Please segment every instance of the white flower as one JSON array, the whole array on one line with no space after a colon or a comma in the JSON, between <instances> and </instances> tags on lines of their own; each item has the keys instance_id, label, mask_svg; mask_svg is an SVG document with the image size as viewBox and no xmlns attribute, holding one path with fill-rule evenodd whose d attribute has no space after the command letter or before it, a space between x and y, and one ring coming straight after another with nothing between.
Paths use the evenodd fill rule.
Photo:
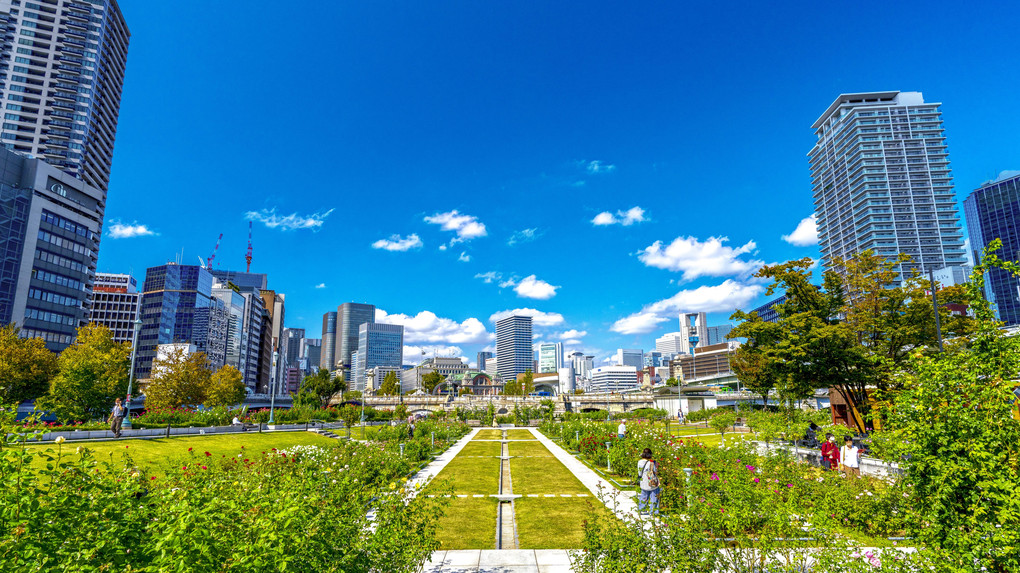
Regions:
<instances>
[{"instance_id":1,"label":"white flower","mask_svg":"<svg viewBox=\"0 0 1020 573\"><path fill-rule=\"evenodd\" d=\"M60 436L55 439L55 443L60 444L64 442L66 437Z\"/></svg>"}]
</instances>

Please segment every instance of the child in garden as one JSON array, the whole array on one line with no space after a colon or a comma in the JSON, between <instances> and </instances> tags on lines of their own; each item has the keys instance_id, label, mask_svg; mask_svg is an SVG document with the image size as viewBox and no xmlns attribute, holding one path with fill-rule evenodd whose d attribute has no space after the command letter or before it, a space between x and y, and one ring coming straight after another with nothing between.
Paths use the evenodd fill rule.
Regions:
<instances>
[{"instance_id":1,"label":"child in garden","mask_svg":"<svg viewBox=\"0 0 1020 573\"><path fill-rule=\"evenodd\" d=\"M826 433L826 441L821 445L822 465L824 469L828 470L837 469L839 464L840 456L839 448L836 446L834 436L830 433Z\"/></svg>"},{"instance_id":2,"label":"child in garden","mask_svg":"<svg viewBox=\"0 0 1020 573\"><path fill-rule=\"evenodd\" d=\"M657 462L652 457L652 451L645 447L638 462L638 467L640 483L640 491L638 503L638 509L639 513L645 511L657 515L659 503L660 486Z\"/></svg>"}]
</instances>

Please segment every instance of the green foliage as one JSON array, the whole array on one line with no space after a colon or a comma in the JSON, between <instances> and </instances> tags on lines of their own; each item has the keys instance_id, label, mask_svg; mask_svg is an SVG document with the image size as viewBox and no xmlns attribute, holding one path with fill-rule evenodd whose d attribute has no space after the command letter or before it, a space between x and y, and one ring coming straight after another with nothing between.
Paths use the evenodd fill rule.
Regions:
<instances>
[{"instance_id":1,"label":"green foliage","mask_svg":"<svg viewBox=\"0 0 1020 573\"><path fill-rule=\"evenodd\" d=\"M80 421L105 417L110 411L116 398L125 396L127 392L130 363L130 345L114 342L111 331L106 327L95 323L79 328L75 343L63 351L58 360L59 370L51 385L49 395L40 401L40 406L51 411L62 421Z\"/></svg>"},{"instance_id":2,"label":"green foliage","mask_svg":"<svg viewBox=\"0 0 1020 573\"><path fill-rule=\"evenodd\" d=\"M246 396L246 388L243 381L243 374L231 365L225 365L212 374L205 402L205 406L213 408L221 406L225 407L240 404Z\"/></svg>"},{"instance_id":3,"label":"green foliage","mask_svg":"<svg viewBox=\"0 0 1020 573\"><path fill-rule=\"evenodd\" d=\"M668 386L676 386L680 383L679 382L675 377L671 377L666 380L665 384Z\"/></svg>"},{"instance_id":4,"label":"green foliage","mask_svg":"<svg viewBox=\"0 0 1020 573\"><path fill-rule=\"evenodd\" d=\"M394 409L394 418L401 420L405 420L408 416L408 411L407 406L403 403L399 403Z\"/></svg>"},{"instance_id":5,"label":"green foliage","mask_svg":"<svg viewBox=\"0 0 1020 573\"><path fill-rule=\"evenodd\" d=\"M724 436L726 429L732 427L736 421L737 416L735 412L730 411L728 412L724 412L714 416L709 421L709 425L714 429L720 432Z\"/></svg>"},{"instance_id":6,"label":"green foliage","mask_svg":"<svg viewBox=\"0 0 1020 573\"><path fill-rule=\"evenodd\" d=\"M339 419L343 421L348 428L352 427L354 423L360 420L361 409L349 404L347 404L339 408L338 413Z\"/></svg>"},{"instance_id":7,"label":"green foliage","mask_svg":"<svg viewBox=\"0 0 1020 573\"><path fill-rule=\"evenodd\" d=\"M532 371L527 370L524 374L512 380L505 381L502 394L513 396L525 396L534 391L534 383Z\"/></svg>"},{"instance_id":8,"label":"green foliage","mask_svg":"<svg viewBox=\"0 0 1020 573\"><path fill-rule=\"evenodd\" d=\"M399 381L395 372L391 371L386 374L378 392L380 395L391 396L399 395L401 390Z\"/></svg>"},{"instance_id":9,"label":"green foliage","mask_svg":"<svg viewBox=\"0 0 1020 573\"><path fill-rule=\"evenodd\" d=\"M335 377L326 369L320 369L314 374L306 377L302 380L298 396L307 395L301 399L302 403L309 403L313 397L317 402L318 407L327 408L332 397L340 392L345 388L346 384L342 376ZM346 399L353 399L349 392Z\"/></svg>"},{"instance_id":10,"label":"green foliage","mask_svg":"<svg viewBox=\"0 0 1020 573\"><path fill-rule=\"evenodd\" d=\"M20 338L18 327L12 323L0 328L0 400L0 404L17 403L42 396L47 392L51 380L57 371L57 356L45 347L45 342L40 338Z\"/></svg>"},{"instance_id":11,"label":"green foliage","mask_svg":"<svg viewBox=\"0 0 1020 573\"><path fill-rule=\"evenodd\" d=\"M432 393L436 387L445 381L445 377L436 371L431 371L421 377L421 383L423 391L427 393Z\"/></svg>"},{"instance_id":12,"label":"green foliage","mask_svg":"<svg viewBox=\"0 0 1020 573\"><path fill-rule=\"evenodd\" d=\"M184 348L174 348L161 360L154 361L152 370L153 376L145 391L147 408L172 409L190 405L197 405L205 402L212 374L207 356L204 352L188 353Z\"/></svg>"}]
</instances>

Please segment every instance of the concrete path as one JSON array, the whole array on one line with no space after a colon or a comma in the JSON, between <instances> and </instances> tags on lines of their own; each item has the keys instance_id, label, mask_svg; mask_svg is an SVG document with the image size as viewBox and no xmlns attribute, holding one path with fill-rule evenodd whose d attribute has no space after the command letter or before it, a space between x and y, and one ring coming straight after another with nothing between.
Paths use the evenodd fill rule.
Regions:
<instances>
[{"instance_id":1,"label":"concrete path","mask_svg":"<svg viewBox=\"0 0 1020 573\"><path fill-rule=\"evenodd\" d=\"M425 564L422 573L571 573L570 558L567 550L460 550L458 551L438 551L434 553L431 560Z\"/></svg>"}]
</instances>

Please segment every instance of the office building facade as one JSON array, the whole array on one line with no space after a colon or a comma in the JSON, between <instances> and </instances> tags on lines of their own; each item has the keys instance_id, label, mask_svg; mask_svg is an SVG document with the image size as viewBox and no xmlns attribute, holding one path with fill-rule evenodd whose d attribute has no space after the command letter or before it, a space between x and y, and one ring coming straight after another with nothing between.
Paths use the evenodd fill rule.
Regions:
<instances>
[{"instance_id":1,"label":"office building facade","mask_svg":"<svg viewBox=\"0 0 1020 573\"><path fill-rule=\"evenodd\" d=\"M116 0L62 1L42 0L36 1L0 0L0 38L3 43L0 53L5 64L0 71L0 104L5 109L0 141L7 149L41 158L58 169L105 192L108 187L130 36L125 20Z\"/></svg>"},{"instance_id":2,"label":"office building facade","mask_svg":"<svg viewBox=\"0 0 1020 573\"><path fill-rule=\"evenodd\" d=\"M534 368L533 355L532 317L512 315L496 321L496 354L498 375L504 380L510 380L525 372Z\"/></svg>"},{"instance_id":3,"label":"office building facade","mask_svg":"<svg viewBox=\"0 0 1020 573\"><path fill-rule=\"evenodd\" d=\"M663 355L673 355L681 353L682 344L681 340L682 336L680 332L670 332L656 339L656 351L660 352Z\"/></svg>"},{"instance_id":4,"label":"office building facade","mask_svg":"<svg viewBox=\"0 0 1020 573\"><path fill-rule=\"evenodd\" d=\"M403 340L403 326L370 322L360 324L359 328L358 361L357 370L354 375L355 389L364 391L366 383L366 371L378 367L387 367L400 369L402 364Z\"/></svg>"},{"instance_id":5,"label":"office building facade","mask_svg":"<svg viewBox=\"0 0 1020 573\"><path fill-rule=\"evenodd\" d=\"M91 322L102 325L110 329L114 341L119 343L126 342L130 344L134 344L134 322L138 318L140 294L138 292L136 279L130 275L125 274L97 273L94 281Z\"/></svg>"},{"instance_id":6,"label":"office building facade","mask_svg":"<svg viewBox=\"0 0 1020 573\"><path fill-rule=\"evenodd\" d=\"M996 254L1000 259L1012 261L1020 260L1020 186L1020 172L1005 172L996 179L984 184L970 194L963 203L975 262L979 262L984 248L993 240L999 238L1002 242L1002 247ZM986 273L985 296L992 304L998 318L1010 326L1020 324L1020 278L1002 270L993 268Z\"/></svg>"},{"instance_id":7,"label":"office building facade","mask_svg":"<svg viewBox=\"0 0 1020 573\"><path fill-rule=\"evenodd\" d=\"M915 270L921 272L965 264L963 234L960 227L939 103L925 103L920 92L891 92L841 94L813 125L817 140L809 155L819 244L825 269L833 269L838 261L868 250L891 259L902 253L910 256L912 261L898 265L900 284Z\"/></svg>"},{"instance_id":8,"label":"office building facade","mask_svg":"<svg viewBox=\"0 0 1020 573\"><path fill-rule=\"evenodd\" d=\"M245 309L246 301L244 296L239 292L224 286L220 283L213 282L212 296L220 301L226 310L227 322L224 341L224 364L234 367L244 376L247 370L248 354L248 347L247 334L244 329L245 321Z\"/></svg>"},{"instance_id":9,"label":"office building facade","mask_svg":"<svg viewBox=\"0 0 1020 573\"><path fill-rule=\"evenodd\" d=\"M727 324L722 325L712 326L706 327L706 345L713 345L727 342L727 336L734 326Z\"/></svg>"},{"instance_id":10,"label":"office building facade","mask_svg":"<svg viewBox=\"0 0 1020 573\"><path fill-rule=\"evenodd\" d=\"M485 370L486 360L496 357L493 352L485 351L481 351L477 353L477 358L476 363L478 370L483 371Z\"/></svg>"},{"instance_id":11,"label":"office building facade","mask_svg":"<svg viewBox=\"0 0 1020 573\"><path fill-rule=\"evenodd\" d=\"M375 305L349 302L339 306L337 312L336 334L334 346L336 363L334 368L343 372L346 379L351 380L352 365L351 360L352 353L358 350L360 326L366 323L375 323Z\"/></svg>"},{"instance_id":12,"label":"office building facade","mask_svg":"<svg viewBox=\"0 0 1020 573\"><path fill-rule=\"evenodd\" d=\"M696 347L706 345L708 334L707 317L705 312L698 312L696 313L682 313L679 315L680 329L680 353L685 354L690 354Z\"/></svg>"},{"instance_id":13,"label":"office building facade","mask_svg":"<svg viewBox=\"0 0 1020 573\"><path fill-rule=\"evenodd\" d=\"M636 388L639 384L637 373L639 369L632 366L619 365L609 366L597 367L592 370L590 387L591 392L619 392Z\"/></svg>"},{"instance_id":14,"label":"office building facade","mask_svg":"<svg viewBox=\"0 0 1020 573\"><path fill-rule=\"evenodd\" d=\"M620 366L631 366L637 369L641 369L644 364L644 353L642 349L617 349L616 353L613 360L613 364Z\"/></svg>"},{"instance_id":15,"label":"office building facade","mask_svg":"<svg viewBox=\"0 0 1020 573\"><path fill-rule=\"evenodd\" d=\"M558 372L563 366L563 354L562 343L558 342L540 343L538 346L538 368L536 373Z\"/></svg>"},{"instance_id":16,"label":"office building facade","mask_svg":"<svg viewBox=\"0 0 1020 573\"><path fill-rule=\"evenodd\" d=\"M319 365L320 369L324 369L332 372L336 367L336 358L335 347L337 336L337 312L331 311L324 314L322 320L321 343L321 348Z\"/></svg>"},{"instance_id":17,"label":"office building facade","mask_svg":"<svg viewBox=\"0 0 1020 573\"><path fill-rule=\"evenodd\" d=\"M105 193L38 159L30 159L5 149L0 149L0 292L0 324L14 323L21 328L21 336L42 338L50 350L59 351L71 344L79 327L90 321L93 301L93 285L105 207Z\"/></svg>"}]
</instances>

